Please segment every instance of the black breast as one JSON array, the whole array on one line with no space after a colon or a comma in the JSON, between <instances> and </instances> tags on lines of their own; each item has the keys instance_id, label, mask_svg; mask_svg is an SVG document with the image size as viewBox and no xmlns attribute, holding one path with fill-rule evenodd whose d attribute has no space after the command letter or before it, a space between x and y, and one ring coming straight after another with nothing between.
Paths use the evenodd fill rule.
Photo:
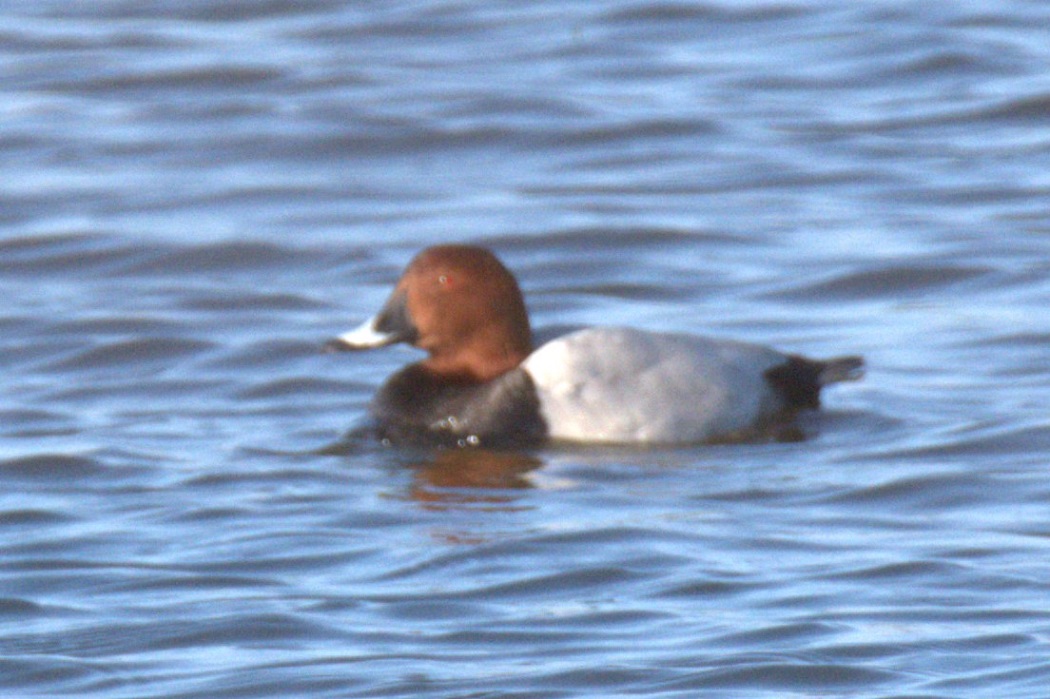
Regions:
<instances>
[{"instance_id":1,"label":"black breast","mask_svg":"<svg viewBox=\"0 0 1050 699\"><path fill-rule=\"evenodd\" d=\"M381 388L372 405L372 411L377 423L379 437L400 444L430 444L454 446L523 446L540 442L546 437L546 426L540 416L538 400L533 382L527 373L520 369L513 370L489 382L457 381L436 377L417 364L405 368L392 376Z\"/></svg>"}]
</instances>

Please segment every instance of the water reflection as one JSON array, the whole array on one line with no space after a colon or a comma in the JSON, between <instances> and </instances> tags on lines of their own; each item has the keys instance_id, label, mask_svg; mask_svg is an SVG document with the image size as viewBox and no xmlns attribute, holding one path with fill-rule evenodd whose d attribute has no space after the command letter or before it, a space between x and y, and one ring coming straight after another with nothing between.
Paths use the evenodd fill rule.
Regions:
<instances>
[{"instance_id":1,"label":"water reflection","mask_svg":"<svg viewBox=\"0 0 1050 699\"><path fill-rule=\"evenodd\" d=\"M386 461L392 460L397 467L411 470L413 475L405 497L433 508L454 505L481 505L509 507L516 501L521 491L535 486L526 475L546 464L530 452L509 450L504 451L470 447L448 447L392 446L376 438L374 425L367 422L345 433L340 440L319 449L312 453L342 457L357 456L379 457Z\"/></svg>"},{"instance_id":2,"label":"water reflection","mask_svg":"<svg viewBox=\"0 0 1050 699\"><path fill-rule=\"evenodd\" d=\"M512 505L517 499L516 491L533 487L526 475L544 464L541 460L527 453L493 451L482 449L440 449L429 453L426 457L410 465L415 474L409 492L410 498L429 507L445 507L453 505L482 505L502 508Z\"/></svg>"}]
</instances>

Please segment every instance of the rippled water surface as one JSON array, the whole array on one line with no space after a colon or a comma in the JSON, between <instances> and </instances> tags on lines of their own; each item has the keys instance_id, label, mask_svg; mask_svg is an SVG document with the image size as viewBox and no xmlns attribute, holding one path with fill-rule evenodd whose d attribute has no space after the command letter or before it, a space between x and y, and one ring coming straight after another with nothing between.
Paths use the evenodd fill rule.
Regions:
<instances>
[{"instance_id":1,"label":"rippled water surface","mask_svg":"<svg viewBox=\"0 0 1050 699\"><path fill-rule=\"evenodd\" d=\"M434 2L41 0L0 4L0 363L0 691L4 696L191 697L1046 697L1050 686L1050 106L1050 6L1042 2ZM384 376L419 355L407 347L353 356L320 353L323 341L373 313L414 251L447 240L489 244L520 277L537 328L619 323L749 339L816 356L863 352L871 368L864 382L834 388L801 442L636 450L554 447L523 453L406 450L346 438Z\"/></svg>"}]
</instances>

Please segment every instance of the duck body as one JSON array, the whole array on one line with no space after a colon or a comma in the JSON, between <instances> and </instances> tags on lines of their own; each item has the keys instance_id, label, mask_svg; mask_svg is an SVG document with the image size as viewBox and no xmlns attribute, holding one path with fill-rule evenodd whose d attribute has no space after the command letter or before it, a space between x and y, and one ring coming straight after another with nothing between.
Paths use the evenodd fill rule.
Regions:
<instances>
[{"instance_id":1,"label":"duck body","mask_svg":"<svg viewBox=\"0 0 1050 699\"><path fill-rule=\"evenodd\" d=\"M590 328L553 340L537 349L522 365L537 386L538 404L552 438L579 441L622 442L703 442L740 435L762 424L786 407L762 374L788 359L781 354L757 345L679 334L654 333L630 328Z\"/></svg>"},{"instance_id":2,"label":"duck body","mask_svg":"<svg viewBox=\"0 0 1050 699\"><path fill-rule=\"evenodd\" d=\"M380 387L371 408L378 436L393 443L432 443L462 445L529 445L551 440L593 443L644 444L701 443L746 440L768 435L775 428L792 423L799 410L819 408L822 386L859 377L864 363L857 356L820 361L785 354L761 345L675 333L658 333L629 328L599 327L579 330L551 340L533 351L524 303L514 278L488 250L469 246L441 246L427 249L413 260L379 315L328 344L331 349L363 349L404 341L428 351L428 358L396 372Z\"/></svg>"}]
</instances>

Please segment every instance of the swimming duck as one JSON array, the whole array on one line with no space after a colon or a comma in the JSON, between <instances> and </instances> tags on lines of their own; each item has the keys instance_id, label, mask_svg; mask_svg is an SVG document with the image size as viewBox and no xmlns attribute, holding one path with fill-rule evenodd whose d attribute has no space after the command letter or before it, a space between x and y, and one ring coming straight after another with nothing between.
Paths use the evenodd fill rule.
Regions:
<instances>
[{"instance_id":1,"label":"swimming duck","mask_svg":"<svg viewBox=\"0 0 1050 699\"><path fill-rule=\"evenodd\" d=\"M859 379L863 372L863 359L853 356L818 361L750 343L675 333L661 333L621 327L596 327L574 331L534 348L527 310L517 280L489 249L467 245L442 245L424 249L408 265L386 303L374 317L326 344L329 350L361 350L405 342L427 352L427 357L396 372L381 386L370 407L379 438L393 442L469 445L531 445L550 440L593 443L674 444L736 441L768 436L793 423L799 411L819 408L821 388L835 382Z\"/></svg>"}]
</instances>

